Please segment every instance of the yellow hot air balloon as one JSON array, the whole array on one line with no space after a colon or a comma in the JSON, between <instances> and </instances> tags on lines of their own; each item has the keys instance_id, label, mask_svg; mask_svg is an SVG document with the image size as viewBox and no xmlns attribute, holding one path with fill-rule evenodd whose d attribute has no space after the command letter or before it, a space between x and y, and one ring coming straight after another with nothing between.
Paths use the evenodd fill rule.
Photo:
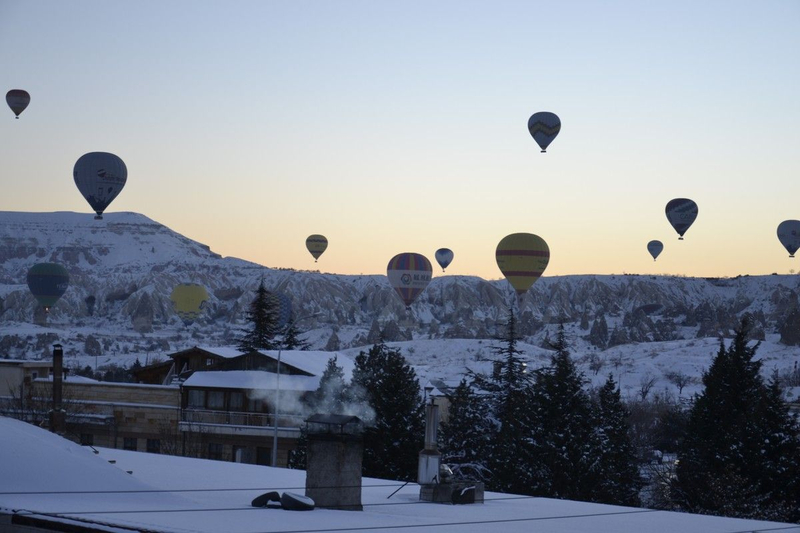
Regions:
<instances>
[{"instance_id":1,"label":"yellow hot air balloon","mask_svg":"<svg viewBox=\"0 0 800 533\"><path fill-rule=\"evenodd\" d=\"M324 253L328 245L328 241L326 237L318 234L314 234L309 236L306 240L306 246L308 250L314 258L316 263L320 256Z\"/></svg>"},{"instance_id":2,"label":"yellow hot air balloon","mask_svg":"<svg viewBox=\"0 0 800 533\"><path fill-rule=\"evenodd\" d=\"M171 298L176 312L183 322L188 325L198 318L202 312L202 307L209 297L205 287L201 285L192 283L186 283L175 286L171 294Z\"/></svg>"},{"instance_id":3,"label":"yellow hot air balloon","mask_svg":"<svg viewBox=\"0 0 800 533\"><path fill-rule=\"evenodd\" d=\"M516 233L507 236L501 240L496 249L496 260L499 268L516 292L520 299L523 295L542 274L549 263L550 252L547 243L539 236L527 233Z\"/></svg>"}]
</instances>

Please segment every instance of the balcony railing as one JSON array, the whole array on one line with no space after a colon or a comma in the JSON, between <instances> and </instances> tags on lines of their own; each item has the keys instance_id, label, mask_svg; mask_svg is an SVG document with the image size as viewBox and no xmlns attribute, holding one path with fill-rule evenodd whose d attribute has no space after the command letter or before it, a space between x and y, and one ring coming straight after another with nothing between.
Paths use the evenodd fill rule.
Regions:
<instances>
[{"instance_id":1,"label":"balcony railing","mask_svg":"<svg viewBox=\"0 0 800 533\"><path fill-rule=\"evenodd\" d=\"M275 418L273 414L261 413L255 413L235 411L224 411L193 409L189 408L181 410L181 421L186 423L197 424L230 425L252 427L275 427L274 422ZM304 422L304 417L300 415L280 414L277 419L278 423L278 427L291 428L299 428Z\"/></svg>"}]
</instances>

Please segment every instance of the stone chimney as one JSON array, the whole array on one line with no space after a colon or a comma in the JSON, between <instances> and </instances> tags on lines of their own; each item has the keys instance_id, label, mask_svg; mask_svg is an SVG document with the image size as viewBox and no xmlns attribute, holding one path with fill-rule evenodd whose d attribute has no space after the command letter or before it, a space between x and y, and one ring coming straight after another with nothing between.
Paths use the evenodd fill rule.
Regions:
<instances>
[{"instance_id":1,"label":"stone chimney","mask_svg":"<svg viewBox=\"0 0 800 533\"><path fill-rule=\"evenodd\" d=\"M363 426L360 419L355 416L328 414L315 414L306 420L307 426L306 483L305 495L313 499L317 507L344 510L362 510L361 495L362 488Z\"/></svg>"}]
</instances>

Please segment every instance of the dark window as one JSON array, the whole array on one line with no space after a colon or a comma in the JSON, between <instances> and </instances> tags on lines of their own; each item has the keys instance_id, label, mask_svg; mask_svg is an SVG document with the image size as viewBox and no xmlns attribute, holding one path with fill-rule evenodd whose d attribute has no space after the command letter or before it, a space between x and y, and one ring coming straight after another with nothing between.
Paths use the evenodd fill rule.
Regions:
<instances>
[{"instance_id":1,"label":"dark window","mask_svg":"<svg viewBox=\"0 0 800 533\"><path fill-rule=\"evenodd\" d=\"M205 407L205 392L201 390L189 390L188 397L188 408L194 408L201 409Z\"/></svg>"},{"instance_id":2,"label":"dark window","mask_svg":"<svg viewBox=\"0 0 800 533\"><path fill-rule=\"evenodd\" d=\"M218 443L209 443L208 450L208 458L210 459L221 460L223 453L223 445Z\"/></svg>"},{"instance_id":3,"label":"dark window","mask_svg":"<svg viewBox=\"0 0 800 533\"><path fill-rule=\"evenodd\" d=\"M216 409L220 410L224 409L224 392L220 391L209 391L207 395L209 409Z\"/></svg>"},{"instance_id":4,"label":"dark window","mask_svg":"<svg viewBox=\"0 0 800 533\"><path fill-rule=\"evenodd\" d=\"M90 446L94 444L93 441L93 434L89 433L81 433L80 436L80 444L83 445L88 445Z\"/></svg>"},{"instance_id":5,"label":"dark window","mask_svg":"<svg viewBox=\"0 0 800 533\"><path fill-rule=\"evenodd\" d=\"M243 446L236 446L235 444L232 448L232 457L231 459L233 462L242 463L246 462L247 449Z\"/></svg>"},{"instance_id":6,"label":"dark window","mask_svg":"<svg viewBox=\"0 0 800 533\"><path fill-rule=\"evenodd\" d=\"M241 392L230 392L230 398L229 411L242 411L244 404L244 394Z\"/></svg>"},{"instance_id":7,"label":"dark window","mask_svg":"<svg viewBox=\"0 0 800 533\"><path fill-rule=\"evenodd\" d=\"M147 439L147 452L150 453L160 453L160 440L158 439Z\"/></svg>"},{"instance_id":8,"label":"dark window","mask_svg":"<svg viewBox=\"0 0 800 533\"><path fill-rule=\"evenodd\" d=\"M123 441L123 449L126 450L136 451L137 449L137 438L124 438Z\"/></svg>"},{"instance_id":9,"label":"dark window","mask_svg":"<svg viewBox=\"0 0 800 533\"><path fill-rule=\"evenodd\" d=\"M257 454L256 463L259 465L269 466L272 464L271 457L272 453L272 449L268 447L257 447Z\"/></svg>"}]
</instances>

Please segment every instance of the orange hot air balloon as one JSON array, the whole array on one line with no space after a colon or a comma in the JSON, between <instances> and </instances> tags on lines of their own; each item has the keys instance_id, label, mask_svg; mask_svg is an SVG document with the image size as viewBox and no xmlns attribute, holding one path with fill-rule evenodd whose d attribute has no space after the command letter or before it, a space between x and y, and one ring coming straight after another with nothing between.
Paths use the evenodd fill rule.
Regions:
<instances>
[{"instance_id":1,"label":"orange hot air balloon","mask_svg":"<svg viewBox=\"0 0 800 533\"><path fill-rule=\"evenodd\" d=\"M516 292L520 299L540 277L549 263L550 253L547 243L539 236L528 233L516 233L507 236L501 240L496 249L496 260L499 268Z\"/></svg>"}]
</instances>

